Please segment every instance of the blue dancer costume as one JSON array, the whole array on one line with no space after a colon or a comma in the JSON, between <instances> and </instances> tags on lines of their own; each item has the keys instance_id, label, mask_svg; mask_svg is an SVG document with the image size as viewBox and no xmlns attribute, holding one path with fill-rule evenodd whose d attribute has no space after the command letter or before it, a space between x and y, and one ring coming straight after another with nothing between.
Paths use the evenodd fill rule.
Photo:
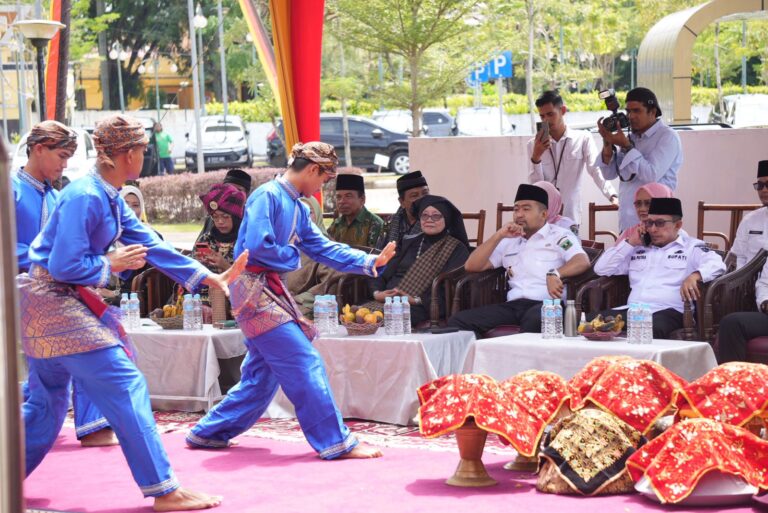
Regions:
<instances>
[{"instance_id":1,"label":"blue dancer costume","mask_svg":"<svg viewBox=\"0 0 768 513\"><path fill-rule=\"evenodd\" d=\"M43 228L58 199L59 192L48 183L39 181L20 168L12 177L12 185L16 213L17 255L19 272L27 272L30 266L29 255L29 247ZM73 381L73 405L77 438L80 439L89 434L110 426L101 413L82 391L82 387L77 381ZM26 402L29 398L30 381L36 383L35 379L23 383L23 398Z\"/></svg>"},{"instance_id":2,"label":"blue dancer costume","mask_svg":"<svg viewBox=\"0 0 768 513\"><path fill-rule=\"evenodd\" d=\"M23 343L36 383L32 383L30 400L23 407L26 437L26 472L31 473L51 448L62 425L67 407L67 390L71 378L78 379L88 395L108 419L115 432L135 480L145 496L161 496L169 493L179 487L158 434L151 409L146 381L127 354L127 340L120 324L117 309L105 306L90 287L104 287L112 270L105 251L117 240L125 244L141 244L148 249L146 259L192 291L210 274L201 264L181 255L142 224L113 187L94 171L64 189L47 225L30 247L31 272L18 276L22 310Z\"/></svg>"},{"instance_id":3,"label":"blue dancer costume","mask_svg":"<svg viewBox=\"0 0 768 513\"><path fill-rule=\"evenodd\" d=\"M239 232L235 256L249 249L249 266L230 286L233 313L246 337L247 355L242 365L241 381L230 390L226 398L209 412L188 434L187 443L194 447L217 448L226 447L231 439L247 430L262 416L280 385L295 407L298 420L309 443L324 460L336 458L352 450L359 443L344 424L332 394L321 357L311 344L316 332L313 325L302 316L277 274L296 270L300 265L300 250L312 258L342 272L351 272L373 276L376 257L331 241L322 235L311 221L308 208L299 200L300 194L288 181L281 177L258 188L246 202L246 213Z\"/></svg>"}]
</instances>

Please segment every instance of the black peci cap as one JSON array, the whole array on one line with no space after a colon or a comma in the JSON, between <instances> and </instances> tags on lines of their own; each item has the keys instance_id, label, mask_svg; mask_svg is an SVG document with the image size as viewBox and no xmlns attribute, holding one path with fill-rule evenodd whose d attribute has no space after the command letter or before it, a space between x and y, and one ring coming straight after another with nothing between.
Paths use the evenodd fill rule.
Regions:
<instances>
[{"instance_id":1,"label":"black peci cap","mask_svg":"<svg viewBox=\"0 0 768 513\"><path fill-rule=\"evenodd\" d=\"M534 185L526 184L520 184L514 201L516 202L524 200L529 200L536 201L545 205L548 209L548 193L542 188Z\"/></svg>"},{"instance_id":2,"label":"black peci cap","mask_svg":"<svg viewBox=\"0 0 768 513\"><path fill-rule=\"evenodd\" d=\"M238 168L234 168L229 170L224 178L223 183L228 184L234 184L242 186L246 189L246 195L250 192L252 184L251 176L243 170Z\"/></svg>"},{"instance_id":3,"label":"black peci cap","mask_svg":"<svg viewBox=\"0 0 768 513\"><path fill-rule=\"evenodd\" d=\"M336 180L336 190L353 190L358 191L364 193L365 190L364 185L364 180L362 176L354 174L338 174Z\"/></svg>"},{"instance_id":4,"label":"black peci cap","mask_svg":"<svg viewBox=\"0 0 768 513\"><path fill-rule=\"evenodd\" d=\"M758 166L757 178L768 177L768 160L761 160L763 161L759 161Z\"/></svg>"},{"instance_id":5,"label":"black peci cap","mask_svg":"<svg viewBox=\"0 0 768 513\"><path fill-rule=\"evenodd\" d=\"M427 182L421 171L414 171L401 176L403 177L398 178L396 184L399 196L402 196L405 191L415 188L427 186Z\"/></svg>"},{"instance_id":6,"label":"black peci cap","mask_svg":"<svg viewBox=\"0 0 768 513\"><path fill-rule=\"evenodd\" d=\"M652 198L651 201L648 213L650 215L666 215L677 216L682 218L683 216L681 201L677 198Z\"/></svg>"}]
</instances>

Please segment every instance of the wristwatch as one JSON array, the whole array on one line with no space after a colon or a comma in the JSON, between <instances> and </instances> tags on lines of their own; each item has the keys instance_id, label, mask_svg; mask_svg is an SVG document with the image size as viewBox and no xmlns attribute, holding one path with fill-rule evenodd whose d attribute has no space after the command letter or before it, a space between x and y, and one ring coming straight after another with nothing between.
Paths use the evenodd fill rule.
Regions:
<instances>
[{"instance_id":1,"label":"wristwatch","mask_svg":"<svg viewBox=\"0 0 768 513\"><path fill-rule=\"evenodd\" d=\"M760 309L762 313L768 314L768 300L766 300L761 303Z\"/></svg>"},{"instance_id":2,"label":"wristwatch","mask_svg":"<svg viewBox=\"0 0 768 513\"><path fill-rule=\"evenodd\" d=\"M422 300L420 296L414 296L413 299L415 303L415 304L419 305L422 304Z\"/></svg>"},{"instance_id":3,"label":"wristwatch","mask_svg":"<svg viewBox=\"0 0 768 513\"><path fill-rule=\"evenodd\" d=\"M547 271L546 275L549 276L556 276L559 280L561 277L559 271L556 269L554 268Z\"/></svg>"}]
</instances>

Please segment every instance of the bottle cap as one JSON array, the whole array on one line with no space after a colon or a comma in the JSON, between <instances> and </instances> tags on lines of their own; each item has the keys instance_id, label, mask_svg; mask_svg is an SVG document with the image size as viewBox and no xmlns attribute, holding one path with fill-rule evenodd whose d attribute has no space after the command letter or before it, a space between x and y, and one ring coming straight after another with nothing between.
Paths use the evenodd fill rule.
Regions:
<instances>
[{"instance_id":1,"label":"bottle cap","mask_svg":"<svg viewBox=\"0 0 768 513\"><path fill-rule=\"evenodd\" d=\"M388 295L385 299L385 303L387 303L391 304L392 302L392 298L389 296Z\"/></svg>"},{"instance_id":2,"label":"bottle cap","mask_svg":"<svg viewBox=\"0 0 768 513\"><path fill-rule=\"evenodd\" d=\"M137 293L133 292L130 294L130 298L133 299L138 299Z\"/></svg>"},{"instance_id":3,"label":"bottle cap","mask_svg":"<svg viewBox=\"0 0 768 513\"><path fill-rule=\"evenodd\" d=\"M200 294L194 294L193 298L195 299L199 299L201 298Z\"/></svg>"},{"instance_id":4,"label":"bottle cap","mask_svg":"<svg viewBox=\"0 0 768 513\"><path fill-rule=\"evenodd\" d=\"M129 295L129 293L125 292L126 293L122 293L122 298L127 299L128 299Z\"/></svg>"},{"instance_id":5,"label":"bottle cap","mask_svg":"<svg viewBox=\"0 0 768 513\"><path fill-rule=\"evenodd\" d=\"M184 297L186 299L190 299L192 298L192 294L185 294Z\"/></svg>"},{"instance_id":6,"label":"bottle cap","mask_svg":"<svg viewBox=\"0 0 768 513\"><path fill-rule=\"evenodd\" d=\"M561 301L560 299L554 299L553 301L555 305L560 305Z\"/></svg>"}]
</instances>

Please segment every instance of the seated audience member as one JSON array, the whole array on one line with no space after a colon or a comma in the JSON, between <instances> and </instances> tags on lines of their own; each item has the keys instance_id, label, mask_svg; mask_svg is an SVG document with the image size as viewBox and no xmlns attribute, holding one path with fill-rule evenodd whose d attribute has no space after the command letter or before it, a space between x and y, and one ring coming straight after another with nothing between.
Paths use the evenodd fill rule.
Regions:
<instances>
[{"instance_id":1,"label":"seated audience member","mask_svg":"<svg viewBox=\"0 0 768 513\"><path fill-rule=\"evenodd\" d=\"M565 290L561 279L578 275L589 269L590 263L577 237L568 229L548 223L548 196L545 190L534 185L520 184L515 199L514 222L506 224L490 238L473 251L464 267L468 272L479 272L494 268L503 267L507 272L509 287L507 302L463 311L450 318L448 324L463 330L472 330L481 334L501 325L519 325L522 332L541 332L541 308L543 300L551 298L563 298Z\"/></svg>"},{"instance_id":2,"label":"seated audience member","mask_svg":"<svg viewBox=\"0 0 768 513\"><path fill-rule=\"evenodd\" d=\"M764 266L755 287L756 295L757 312L737 312L729 314L721 319L719 327L717 348L718 352L717 359L720 364L731 361L746 361L746 352L747 342L754 338L768 336L768 261Z\"/></svg>"},{"instance_id":3,"label":"seated audience member","mask_svg":"<svg viewBox=\"0 0 768 513\"><path fill-rule=\"evenodd\" d=\"M429 193L429 188L425 179L420 171L414 171L401 176L396 183L398 194L398 199L400 206L390 220L387 227L387 236L379 244L379 250L389 242L395 241L399 249L404 239L414 238L420 234L421 226L418 219L413 217L412 206L414 202Z\"/></svg>"},{"instance_id":4,"label":"seated audience member","mask_svg":"<svg viewBox=\"0 0 768 513\"><path fill-rule=\"evenodd\" d=\"M540 181L532 184L546 190L548 197L548 214L547 223L562 227L571 231L578 236L579 225L572 219L560 214L563 205L562 201L562 197L558 189L552 183L545 181Z\"/></svg>"},{"instance_id":5,"label":"seated audience member","mask_svg":"<svg viewBox=\"0 0 768 513\"><path fill-rule=\"evenodd\" d=\"M387 297L398 296L408 296L411 307L411 324L413 328L430 318L431 291L432 283L439 274L461 267L465 263L469 255L469 244L461 212L449 201L444 197L427 195L417 201L413 206L415 217L420 220L422 234L418 236L404 241L401 249L392 260L382 274L370 281L374 301L365 305L370 308L382 310ZM444 298L440 297L440 316L445 317Z\"/></svg>"},{"instance_id":6,"label":"seated audience member","mask_svg":"<svg viewBox=\"0 0 768 513\"><path fill-rule=\"evenodd\" d=\"M753 186L763 207L751 212L747 213L739 225L731 251L736 257L736 267L740 268L752 259L768 242L768 160L763 160L758 163L757 180Z\"/></svg>"},{"instance_id":7,"label":"seated audience member","mask_svg":"<svg viewBox=\"0 0 768 513\"><path fill-rule=\"evenodd\" d=\"M212 221L212 226L210 230L201 234L196 241L192 256L214 272L223 272L230 268L234 261L234 249L244 212L244 207L246 199L245 194L232 185L228 184L214 184L206 194L200 196L202 202ZM207 288L201 288L200 291L204 304L209 304L207 293ZM227 308L229 315L229 302Z\"/></svg>"},{"instance_id":8,"label":"seated audience member","mask_svg":"<svg viewBox=\"0 0 768 513\"><path fill-rule=\"evenodd\" d=\"M680 200L676 198L652 198L647 218L642 227L615 246L605 251L595 264L594 269L597 274L603 276L628 275L631 289L628 303L644 303L649 305L653 315L653 337L660 339L668 338L672 332L683 327L683 302L699 300L698 281L708 282L724 273L726 268L719 255L708 248L703 241L693 238L684 238L681 234L683 213ZM645 240L650 243L644 245L644 233L649 234Z\"/></svg>"},{"instance_id":9,"label":"seated audience member","mask_svg":"<svg viewBox=\"0 0 768 513\"><path fill-rule=\"evenodd\" d=\"M673 192L665 185L654 182L644 185L637 189L634 198L634 207L640 223L624 230L619 236L615 244L617 244L626 239L632 234L642 233L641 230L644 230L644 222L648 217L648 212L652 198L673 198ZM687 233L682 228L680 232L683 237L688 237Z\"/></svg>"},{"instance_id":10,"label":"seated audience member","mask_svg":"<svg viewBox=\"0 0 768 513\"><path fill-rule=\"evenodd\" d=\"M236 189L245 194L246 200L250 193L252 184L252 178L247 172L239 168L233 168L233 169L228 170L221 184L228 184L234 186ZM213 225L212 219L209 215L205 220L203 228L198 236L199 237L206 233L210 232Z\"/></svg>"},{"instance_id":11,"label":"seated audience member","mask_svg":"<svg viewBox=\"0 0 768 513\"><path fill-rule=\"evenodd\" d=\"M328 229L329 236L333 240L354 246L376 247L384 228L384 221L375 214L371 213L365 206L365 198L364 180L362 176L351 174L339 174L336 179L336 191L335 196L339 217L335 219Z\"/></svg>"}]
</instances>

